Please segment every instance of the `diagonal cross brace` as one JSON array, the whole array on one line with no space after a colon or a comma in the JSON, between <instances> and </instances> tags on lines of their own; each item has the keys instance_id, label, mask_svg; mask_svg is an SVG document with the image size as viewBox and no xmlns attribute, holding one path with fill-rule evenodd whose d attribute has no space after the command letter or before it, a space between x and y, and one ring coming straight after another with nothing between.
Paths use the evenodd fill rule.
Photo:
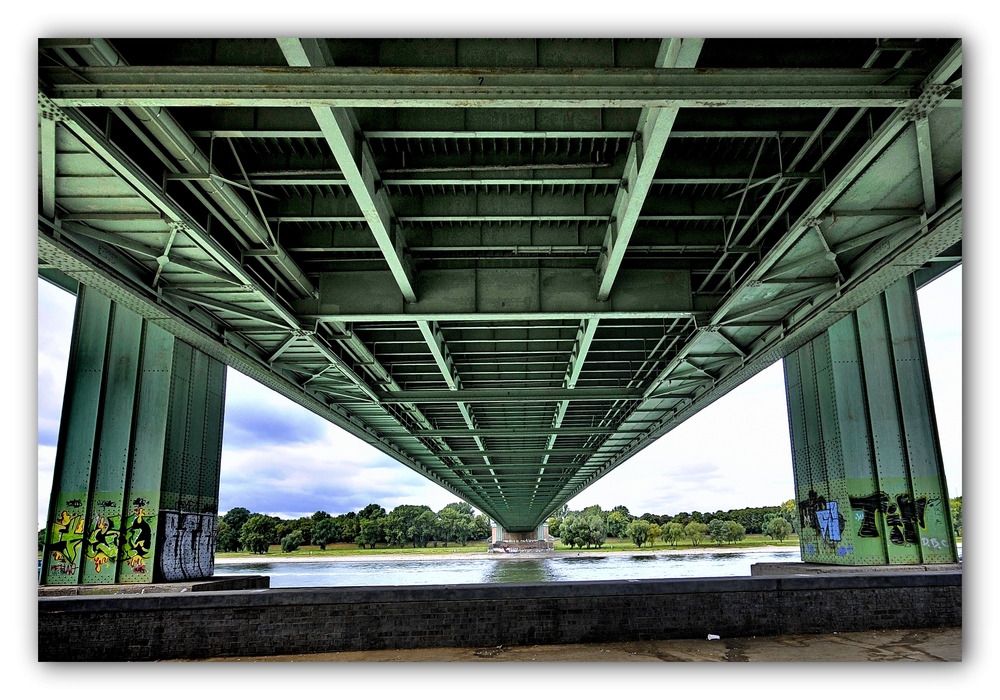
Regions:
<instances>
[{"instance_id":1,"label":"diagonal cross brace","mask_svg":"<svg viewBox=\"0 0 1000 700\"><path fill-rule=\"evenodd\" d=\"M397 229L391 205L383 189L378 189L379 177L370 148L362 139L357 138L360 129L351 109L338 107L318 106L311 110L374 237L406 301L416 302L412 265L405 241ZM285 38L277 40L290 66L309 67L333 66L333 62L325 45L316 39Z\"/></svg>"},{"instance_id":2,"label":"diagonal cross brace","mask_svg":"<svg viewBox=\"0 0 1000 700\"><path fill-rule=\"evenodd\" d=\"M417 324L433 357L450 389L455 392L462 388L461 380L456 369L439 325L435 322L418 321ZM477 430L477 423L469 405L460 401L456 403L469 431ZM481 452L486 453L486 447L481 437L473 436L474 441ZM491 460L484 454L484 458L489 465Z\"/></svg>"},{"instance_id":3,"label":"diagonal cross brace","mask_svg":"<svg viewBox=\"0 0 1000 700\"><path fill-rule=\"evenodd\" d=\"M646 197L651 186L658 165L678 113L679 108L644 108L641 113L635 136L628 153L622 183L619 188L597 266L598 280L597 300L604 302L609 297ZM663 42L656 62L658 68L689 68L695 65L704 43L703 39L670 39Z\"/></svg>"}]
</instances>

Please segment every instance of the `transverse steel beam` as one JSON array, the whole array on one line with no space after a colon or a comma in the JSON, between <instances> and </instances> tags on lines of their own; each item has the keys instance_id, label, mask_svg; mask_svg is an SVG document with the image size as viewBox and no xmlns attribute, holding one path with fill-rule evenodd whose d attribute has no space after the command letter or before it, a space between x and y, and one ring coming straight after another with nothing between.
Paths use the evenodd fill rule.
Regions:
<instances>
[{"instance_id":1,"label":"transverse steel beam","mask_svg":"<svg viewBox=\"0 0 1000 700\"><path fill-rule=\"evenodd\" d=\"M798 108L821 107L902 107L913 101L913 88L926 76L920 71L868 69L716 69L712 71L639 69L575 69L569 72L540 69L412 69L313 67L307 70L276 67L211 66L171 67L43 67L39 76L50 85L55 104L62 107L114 106L299 107L567 107L682 107Z\"/></svg>"}]
</instances>

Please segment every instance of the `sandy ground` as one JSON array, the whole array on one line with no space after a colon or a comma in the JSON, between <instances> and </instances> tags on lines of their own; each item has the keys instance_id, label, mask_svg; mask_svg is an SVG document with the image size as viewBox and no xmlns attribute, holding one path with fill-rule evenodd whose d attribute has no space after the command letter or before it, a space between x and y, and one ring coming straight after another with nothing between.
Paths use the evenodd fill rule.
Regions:
<instances>
[{"instance_id":1,"label":"sandy ground","mask_svg":"<svg viewBox=\"0 0 1000 700\"><path fill-rule=\"evenodd\" d=\"M829 661L852 662L941 662L962 660L962 628L938 628L834 633L818 635L793 635L749 637L714 640L696 639L480 648L441 648L368 651L203 659L209 662L616 662L806 662Z\"/></svg>"},{"instance_id":2,"label":"sandy ground","mask_svg":"<svg viewBox=\"0 0 1000 700\"><path fill-rule=\"evenodd\" d=\"M772 546L750 547L736 549L711 547L688 548L681 550L638 550L628 551L601 549L581 550L562 550L546 552L494 553L463 551L453 548L446 552L431 554L384 554L376 553L360 555L249 555L234 557L216 557L216 564L238 564L272 562L363 561L369 561L376 558L382 561L407 561L418 560L425 561L466 559L470 560L507 558L516 559L568 557L595 557L676 554L700 554L724 552L729 553L739 552L752 553L783 551L800 551L797 545L789 546Z\"/></svg>"}]
</instances>

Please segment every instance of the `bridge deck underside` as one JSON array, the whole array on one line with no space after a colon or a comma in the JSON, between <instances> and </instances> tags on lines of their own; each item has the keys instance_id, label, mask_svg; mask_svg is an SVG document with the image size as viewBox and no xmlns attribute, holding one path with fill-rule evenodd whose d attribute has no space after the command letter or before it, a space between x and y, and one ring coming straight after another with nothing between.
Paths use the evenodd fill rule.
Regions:
<instances>
[{"instance_id":1,"label":"bridge deck underside","mask_svg":"<svg viewBox=\"0 0 1000 700\"><path fill-rule=\"evenodd\" d=\"M676 425L809 339L907 273L957 264L961 256L961 46L955 40L140 40L51 40L39 42L39 274L95 286L173 333L343 427L484 511L511 531L531 529L557 507Z\"/></svg>"}]
</instances>

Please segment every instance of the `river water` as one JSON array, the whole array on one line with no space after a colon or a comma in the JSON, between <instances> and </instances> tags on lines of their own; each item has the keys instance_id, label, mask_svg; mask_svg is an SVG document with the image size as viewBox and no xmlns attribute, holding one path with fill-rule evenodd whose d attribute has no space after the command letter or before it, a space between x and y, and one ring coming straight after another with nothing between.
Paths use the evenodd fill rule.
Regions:
<instances>
[{"instance_id":1,"label":"river water","mask_svg":"<svg viewBox=\"0 0 1000 700\"><path fill-rule=\"evenodd\" d=\"M798 548L792 550L780 549L772 551L731 551L715 553L653 553L551 556L542 558L519 558L515 555L497 555L474 558L442 558L387 560L374 556L365 561L332 559L322 561L233 563L216 561L215 575L268 575L272 588L487 583L522 583L560 581L587 581L732 576L749 576L751 564L758 562L796 562L801 560Z\"/></svg>"}]
</instances>

